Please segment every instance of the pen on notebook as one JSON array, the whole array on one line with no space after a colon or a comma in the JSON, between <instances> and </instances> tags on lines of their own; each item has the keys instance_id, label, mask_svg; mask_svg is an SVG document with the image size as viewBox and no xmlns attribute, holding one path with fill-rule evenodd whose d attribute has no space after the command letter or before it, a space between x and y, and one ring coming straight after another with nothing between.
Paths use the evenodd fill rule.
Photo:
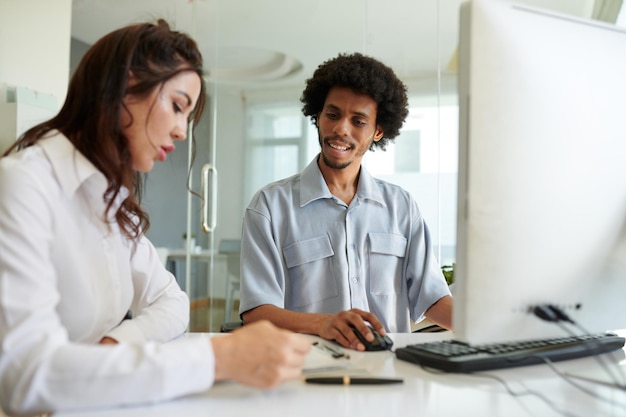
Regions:
<instances>
[{"instance_id":1,"label":"pen on notebook","mask_svg":"<svg viewBox=\"0 0 626 417\"><path fill-rule=\"evenodd\" d=\"M341 376L343 377L312 377L303 379L306 383L336 385L382 385L403 383L403 379L383 378L359 377Z\"/></svg>"}]
</instances>

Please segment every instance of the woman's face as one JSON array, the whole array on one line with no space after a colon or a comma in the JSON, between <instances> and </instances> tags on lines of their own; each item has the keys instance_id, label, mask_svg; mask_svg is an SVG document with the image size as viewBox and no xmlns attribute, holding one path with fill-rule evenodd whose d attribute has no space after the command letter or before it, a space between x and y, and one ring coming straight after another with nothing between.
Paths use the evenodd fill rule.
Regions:
<instances>
[{"instance_id":1,"label":"woman's face","mask_svg":"<svg viewBox=\"0 0 626 417\"><path fill-rule=\"evenodd\" d=\"M183 141L186 137L189 116L195 107L201 90L201 81L199 75L191 70L180 73L169 80L146 97L143 98L128 94L123 100L127 110L121 109L121 130L128 140L133 169L140 172L147 172L151 170L155 161L165 161L168 153L172 152L175 148L174 141ZM133 80L132 75L129 82L132 86Z\"/></svg>"}]
</instances>

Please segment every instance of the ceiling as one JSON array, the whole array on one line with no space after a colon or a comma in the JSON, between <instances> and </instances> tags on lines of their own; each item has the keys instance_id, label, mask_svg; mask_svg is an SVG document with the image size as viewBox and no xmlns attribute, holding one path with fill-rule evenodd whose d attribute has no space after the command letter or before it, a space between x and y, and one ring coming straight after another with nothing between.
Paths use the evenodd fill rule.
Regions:
<instances>
[{"instance_id":1,"label":"ceiling","mask_svg":"<svg viewBox=\"0 0 626 417\"><path fill-rule=\"evenodd\" d=\"M341 52L359 51L376 57L392 67L403 80L431 77L454 70L453 60L457 43L458 9L463 0L197 0L72 0L72 37L89 44L110 31L127 24L164 18L177 29L191 34L199 43L211 76L215 80L224 83L242 83L250 85L276 86L293 84L301 85L321 62ZM523 3L584 17L591 17L595 0L522 0ZM596 0L604 2L613 2L622 0Z\"/></svg>"}]
</instances>

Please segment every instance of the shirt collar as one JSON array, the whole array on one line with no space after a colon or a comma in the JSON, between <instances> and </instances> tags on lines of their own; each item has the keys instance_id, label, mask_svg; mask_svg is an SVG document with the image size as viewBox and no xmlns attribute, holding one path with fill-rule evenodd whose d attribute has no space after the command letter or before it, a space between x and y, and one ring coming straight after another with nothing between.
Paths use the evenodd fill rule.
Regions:
<instances>
[{"instance_id":1,"label":"shirt collar","mask_svg":"<svg viewBox=\"0 0 626 417\"><path fill-rule=\"evenodd\" d=\"M51 165L54 173L64 193L68 196L72 196L81 187L96 200L98 199L104 203L103 196L108 184L105 176L80 152L75 147L66 137L59 132L53 132L53 134L38 141L37 144L43 150ZM129 194L128 190L123 186L113 206L114 211Z\"/></svg>"},{"instance_id":2,"label":"shirt collar","mask_svg":"<svg viewBox=\"0 0 626 417\"><path fill-rule=\"evenodd\" d=\"M302 207L317 199L330 198L334 198L328 187L319 168L318 163L319 153L301 173L300 202L300 206ZM381 191L375 179L368 172L362 164L360 170L359 182L355 198L361 200L371 200L385 206Z\"/></svg>"}]
</instances>

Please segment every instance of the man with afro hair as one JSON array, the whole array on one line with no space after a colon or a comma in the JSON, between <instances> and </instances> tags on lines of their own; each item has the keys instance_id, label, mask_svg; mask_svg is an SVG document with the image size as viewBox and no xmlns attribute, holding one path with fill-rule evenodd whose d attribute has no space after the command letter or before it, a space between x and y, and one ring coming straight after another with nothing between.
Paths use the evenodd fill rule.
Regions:
<instances>
[{"instance_id":1,"label":"man with afro hair","mask_svg":"<svg viewBox=\"0 0 626 417\"><path fill-rule=\"evenodd\" d=\"M357 53L341 54L319 66L307 82L301 98L303 112L317 128L321 151L301 173L265 186L254 195L244 215L241 259L242 263L240 311L244 324L266 319L283 328L336 341L346 347L363 351L365 347L351 328L356 328L368 341L374 338L368 324L381 333L410 331L410 320L418 321L426 317L443 328L451 329L452 297L434 254L427 225L409 193L398 186L372 177L360 163L367 150L382 149L398 135L408 113L407 89L390 68L374 58Z\"/></svg>"}]
</instances>

